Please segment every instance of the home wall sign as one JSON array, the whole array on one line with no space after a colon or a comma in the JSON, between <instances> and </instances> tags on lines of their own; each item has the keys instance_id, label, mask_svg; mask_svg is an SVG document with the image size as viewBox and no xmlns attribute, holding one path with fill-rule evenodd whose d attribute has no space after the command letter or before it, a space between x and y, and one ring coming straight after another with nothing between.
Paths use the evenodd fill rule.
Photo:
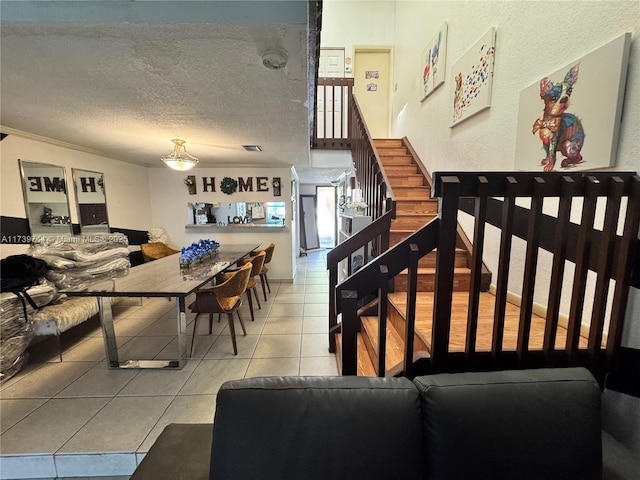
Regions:
<instances>
[{"instance_id":1,"label":"home wall sign","mask_svg":"<svg viewBox=\"0 0 640 480\"><path fill-rule=\"evenodd\" d=\"M257 176L259 177L242 177L232 178L227 176L222 178L219 184L220 191L228 195L238 192L269 192L269 177ZM217 192L218 183L215 177L202 177L202 192ZM272 182L273 186L276 183L280 186L280 177L273 177Z\"/></svg>"}]
</instances>

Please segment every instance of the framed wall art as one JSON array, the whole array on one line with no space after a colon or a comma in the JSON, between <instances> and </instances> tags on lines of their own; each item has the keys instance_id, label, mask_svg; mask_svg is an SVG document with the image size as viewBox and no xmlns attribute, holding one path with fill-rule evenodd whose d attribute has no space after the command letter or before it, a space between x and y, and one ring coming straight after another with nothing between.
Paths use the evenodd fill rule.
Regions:
<instances>
[{"instance_id":1,"label":"framed wall art","mask_svg":"<svg viewBox=\"0 0 640 480\"><path fill-rule=\"evenodd\" d=\"M538 171L560 171L594 169L614 166L615 162L632 33L625 33L614 40L535 82L520 93L517 127L515 168L519 170Z\"/></svg>"},{"instance_id":2,"label":"framed wall art","mask_svg":"<svg viewBox=\"0 0 640 480\"><path fill-rule=\"evenodd\" d=\"M421 67L420 72L420 83L421 87L420 100L423 101L437 88L444 83L446 71L446 57L447 35L448 24L445 21L438 31L421 52L420 63Z\"/></svg>"},{"instance_id":3,"label":"framed wall art","mask_svg":"<svg viewBox=\"0 0 640 480\"><path fill-rule=\"evenodd\" d=\"M453 77L452 94L452 127L478 113L490 107L494 69L495 47L495 38L496 30L493 26L487 33L452 66L451 73Z\"/></svg>"}]
</instances>

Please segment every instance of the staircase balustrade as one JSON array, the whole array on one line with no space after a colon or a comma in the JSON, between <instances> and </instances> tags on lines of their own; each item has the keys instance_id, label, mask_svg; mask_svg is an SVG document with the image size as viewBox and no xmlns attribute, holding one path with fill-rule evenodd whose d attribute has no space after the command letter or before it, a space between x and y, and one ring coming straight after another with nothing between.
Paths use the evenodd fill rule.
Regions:
<instances>
[{"instance_id":1,"label":"staircase balustrade","mask_svg":"<svg viewBox=\"0 0 640 480\"><path fill-rule=\"evenodd\" d=\"M357 334L360 322L357 310L362 299L373 292L380 294L377 374L384 375L386 308L380 305L385 302L388 282L404 269L408 269L410 278L407 299L404 375L431 372L578 365L586 366L599 378L614 367L619 353L633 260L640 221L640 176L631 172L530 173L510 172L444 172L434 174L434 195L440 198L439 216L406 239L381 254L334 288L341 303L337 307L342 313L342 374L353 375L357 370ZM464 352L450 351L450 340L455 248L458 213L460 207L474 216L473 257ZM413 277L419 258L437 249L436 280L429 357L425 363L415 363L412 344L415 325L415 287ZM495 290L496 302L490 351L476 351L483 248L487 223L501 228L498 267ZM511 352L503 348L513 236L526 240L526 246L516 350ZM549 284L543 345L541 350L529 348L536 281ZM563 289L569 289L570 303L566 326L567 334L565 345L558 347L556 341ZM539 250L547 250L553 256L550 279L540 280L536 272ZM554 214L542 213L545 199L559 204ZM569 282L564 270L567 262L575 263L573 281ZM586 293L593 293L592 312L585 312ZM582 216L579 225L570 221L572 208ZM588 287L587 278L590 271L595 275L595 288ZM580 335L588 337L587 347L580 346Z\"/></svg>"}]
</instances>

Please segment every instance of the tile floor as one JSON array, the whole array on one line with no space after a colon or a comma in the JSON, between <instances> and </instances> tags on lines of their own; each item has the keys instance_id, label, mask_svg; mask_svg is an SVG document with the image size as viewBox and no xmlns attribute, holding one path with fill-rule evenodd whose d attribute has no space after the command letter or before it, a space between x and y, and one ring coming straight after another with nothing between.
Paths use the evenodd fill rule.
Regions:
<instances>
[{"instance_id":1,"label":"tile floor","mask_svg":"<svg viewBox=\"0 0 640 480\"><path fill-rule=\"evenodd\" d=\"M208 336L208 322L200 321L195 355L182 370L109 370L106 366L102 334L97 321L84 327L85 332L68 331L64 338L63 362L58 362L56 354L50 350L47 355L34 351L25 369L0 387L0 479L95 477L127 479L164 427L171 422L211 423L215 409L215 398L220 385L227 380L246 377L276 375L337 375L335 356L328 352L328 277L326 269L326 250L320 250L298 259L296 280L292 283L271 282L271 293L251 322L247 304L242 307L248 336L237 335L238 355L234 356L226 322L214 323L214 335ZM175 304L164 299L128 299L113 307L116 333L123 356L129 351L137 358L170 358L176 356L175 319Z\"/></svg>"}]
</instances>

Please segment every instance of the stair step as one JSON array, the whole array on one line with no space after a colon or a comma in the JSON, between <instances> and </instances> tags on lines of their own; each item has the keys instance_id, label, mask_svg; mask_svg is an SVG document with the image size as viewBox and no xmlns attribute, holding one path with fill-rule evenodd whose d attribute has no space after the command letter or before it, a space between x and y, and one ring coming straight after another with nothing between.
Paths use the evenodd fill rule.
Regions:
<instances>
[{"instance_id":1,"label":"stair step","mask_svg":"<svg viewBox=\"0 0 640 480\"><path fill-rule=\"evenodd\" d=\"M401 139L374 139L374 145L377 147L403 147L404 145L403 140Z\"/></svg>"},{"instance_id":2,"label":"stair step","mask_svg":"<svg viewBox=\"0 0 640 480\"><path fill-rule=\"evenodd\" d=\"M402 368L404 353L404 340L389 321L387 322L385 374L387 376L392 375ZM361 319L363 340L366 345L368 354L373 364L376 365L379 352L378 338L379 324L379 320L377 316L363 316Z\"/></svg>"},{"instance_id":3,"label":"stair step","mask_svg":"<svg viewBox=\"0 0 640 480\"><path fill-rule=\"evenodd\" d=\"M426 200L431 199L431 191L430 187L426 186L419 187L409 186L405 187L401 186L393 189L396 199L401 198L405 199Z\"/></svg>"},{"instance_id":4,"label":"stair step","mask_svg":"<svg viewBox=\"0 0 640 480\"><path fill-rule=\"evenodd\" d=\"M430 292L434 291L435 285L435 268L418 268L417 290L421 292ZM470 287L470 283L471 269L464 267L459 267L454 269L453 291L469 291ZM406 292L408 287L408 272L405 270L395 277L394 284L395 291L402 291Z\"/></svg>"},{"instance_id":5,"label":"stair step","mask_svg":"<svg viewBox=\"0 0 640 480\"><path fill-rule=\"evenodd\" d=\"M469 292L453 292L449 350L453 352L464 352L466 335ZM494 321L495 295L483 291L480 295L479 306L478 327L475 347L477 352L490 352L492 348L493 327ZM420 338L430 339L433 314L434 292L418 292L416 300L416 333ZM519 307L507 301L505 315L505 330L502 347L503 351L515 351L517 346L520 311ZM545 327L545 319L533 313L529 346L529 350L542 350ZM407 292L389 293L389 318L396 316L405 318L406 300ZM555 345L556 349L563 350L566 345L566 328L558 327ZM579 349L587 348L587 338L580 336L579 341Z\"/></svg>"},{"instance_id":6,"label":"stair step","mask_svg":"<svg viewBox=\"0 0 640 480\"><path fill-rule=\"evenodd\" d=\"M390 176L413 175L419 173L418 166L414 164L410 165L393 165L385 166L384 170L388 177Z\"/></svg>"},{"instance_id":7,"label":"stair step","mask_svg":"<svg viewBox=\"0 0 640 480\"><path fill-rule=\"evenodd\" d=\"M434 213L429 214L409 213L398 213L396 208L396 217L391 224L391 230L412 230L414 231L420 228L438 216Z\"/></svg>"},{"instance_id":8,"label":"stair step","mask_svg":"<svg viewBox=\"0 0 640 480\"><path fill-rule=\"evenodd\" d=\"M424 177L420 174L408 174L406 175L387 175L388 180L391 185L392 189L397 187L406 186L421 186L425 185Z\"/></svg>"},{"instance_id":9,"label":"stair step","mask_svg":"<svg viewBox=\"0 0 640 480\"><path fill-rule=\"evenodd\" d=\"M404 156L381 156L380 159L384 167L391 165L414 165L413 157L409 155Z\"/></svg>"},{"instance_id":10,"label":"stair step","mask_svg":"<svg viewBox=\"0 0 640 480\"><path fill-rule=\"evenodd\" d=\"M357 347L358 351L357 366L357 376L368 376L372 377L377 376L373 363L368 353L366 344L362 334L358 332ZM341 376L342 342L342 333L336 333L336 359L338 366L338 371Z\"/></svg>"},{"instance_id":11,"label":"stair step","mask_svg":"<svg viewBox=\"0 0 640 480\"><path fill-rule=\"evenodd\" d=\"M378 151L379 156L403 156L408 154L407 150L403 146L402 148L396 147L380 147L376 146L376 150Z\"/></svg>"},{"instance_id":12,"label":"stair step","mask_svg":"<svg viewBox=\"0 0 640 480\"><path fill-rule=\"evenodd\" d=\"M396 213L408 214L413 213L419 214L426 213L431 213L438 214L438 200L434 198L418 200L403 198L396 198Z\"/></svg>"}]
</instances>

